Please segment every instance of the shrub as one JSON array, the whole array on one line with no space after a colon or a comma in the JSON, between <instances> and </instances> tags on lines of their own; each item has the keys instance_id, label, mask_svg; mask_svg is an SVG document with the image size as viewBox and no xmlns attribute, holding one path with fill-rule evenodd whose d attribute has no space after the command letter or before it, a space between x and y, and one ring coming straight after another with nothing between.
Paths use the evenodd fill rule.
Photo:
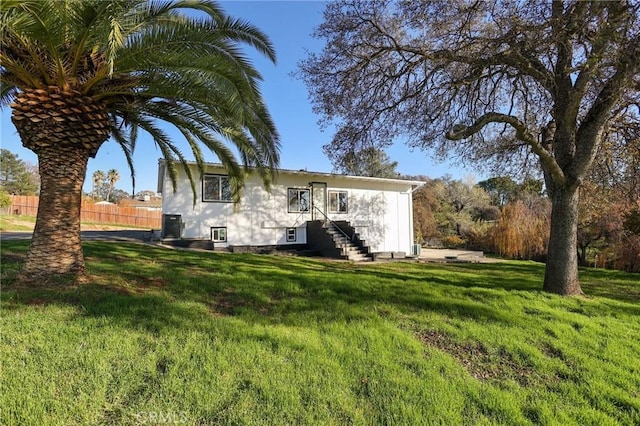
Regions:
<instances>
[{"instance_id":1,"label":"shrub","mask_svg":"<svg viewBox=\"0 0 640 426\"><path fill-rule=\"evenodd\" d=\"M491 231L495 225L483 223L485 224L479 224L470 228L464 235L467 242L466 247L471 250L476 250L494 253L495 249L491 236Z\"/></svg>"},{"instance_id":2,"label":"shrub","mask_svg":"<svg viewBox=\"0 0 640 426\"><path fill-rule=\"evenodd\" d=\"M640 235L640 208L635 207L624 214L624 229L636 235Z\"/></svg>"},{"instance_id":3,"label":"shrub","mask_svg":"<svg viewBox=\"0 0 640 426\"><path fill-rule=\"evenodd\" d=\"M457 235L450 235L452 236L447 236L442 238L442 243L443 247L448 248L464 248L466 244L466 240L461 237Z\"/></svg>"},{"instance_id":4,"label":"shrub","mask_svg":"<svg viewBox=\"0 0 640 426\"><path fill-rule=\"evenodd\" d=\"M499 222L490 232L490 237L497 253L504 257L516 259L539 259L545 257L549 235L549 211L548 206L529 206L520 201L506 205L503 209Z\"/></svg>"},{"instance_id":5,"label":"shrub","mask_svg":"<svg viewBox=\"0 0 640 426\"><path fill-rule=\"evenodd\" d=\"M615 247L615 255L613 263L613 268L617 270L621 270L629 272L640 272L640 235L631 235L624 244L617 244Z\"/></svg>"},{"instance_id":6,"label":"shrub","mask_svg":"<svg viewBox=\"0 0 640 426\"><path fill-rule=\"evenodd\" d=\"M12 204L12 199L11 195L7 192L3 190L0 190L0 209L5 209L11 206Z\"/></svg>"}]
</instances>

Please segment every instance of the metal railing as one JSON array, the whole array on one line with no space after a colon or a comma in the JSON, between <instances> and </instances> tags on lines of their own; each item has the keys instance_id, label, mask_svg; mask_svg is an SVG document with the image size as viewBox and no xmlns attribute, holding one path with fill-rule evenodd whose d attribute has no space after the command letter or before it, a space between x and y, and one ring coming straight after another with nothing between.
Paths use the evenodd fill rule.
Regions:
<instances>
[{"instance_id":1,"label":"metal railing","mask_svg":"<svg viewBox=\"0 0 640 426\"><path fill-rule=\"evenodd\" d=\"M355 235L352 237L350 236L343 230L332 220L321 210L316 206L312 207L317 210L325 219L325 222L329 222L330 223L345 237L349 240L353 241L355 236Z\"/></svg>"}]
</instances>

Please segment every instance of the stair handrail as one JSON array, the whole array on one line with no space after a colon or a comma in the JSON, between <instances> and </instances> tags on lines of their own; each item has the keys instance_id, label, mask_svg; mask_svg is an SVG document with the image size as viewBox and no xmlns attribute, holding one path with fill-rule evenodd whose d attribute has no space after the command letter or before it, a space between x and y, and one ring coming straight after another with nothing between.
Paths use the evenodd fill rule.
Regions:
<instances>
[{"instance_id":1,"label":"stair handrail","mask_svg":"<svg viewBox=\"0 0 640 426\"><path fill-rule=\"evenodd\" d=\"M316 206L312 207L317 210L319 212L324 216L325 220L329 222L336 228L349 240L353 241L355 236L351 237L344 231L332 220L320 209Z\"/></svg>"}]
</instances>

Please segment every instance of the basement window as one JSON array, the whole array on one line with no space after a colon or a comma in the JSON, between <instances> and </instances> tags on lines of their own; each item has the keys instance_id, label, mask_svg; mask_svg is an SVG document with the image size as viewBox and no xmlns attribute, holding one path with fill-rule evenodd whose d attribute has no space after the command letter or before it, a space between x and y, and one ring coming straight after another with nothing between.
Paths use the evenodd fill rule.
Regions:
<instances>
[{"instance_id":1,"label":"basement window","mask_svg":"<svg viewBox=\"0 0 640 426\"><path fill-rule=\"evenodd\" d=\"M329 201L329 213L348 213L348 195L347 191L328 191Z\"/></svg>"},{"instance_id":2,"label":"basement window","mask_svg":"<svg viewBox=\"0 0 640 426\"><path fill-rule=\"evenodd\" d=\"M211 240L214 242L226 242L227 240L227 228L225 227L212 227L211 230Z\"/></svg>"},{"instance_id":3,"label":"basement window","mask_svg":"<svg viewBox=\"0 0 640 426\"><path fill-rule=\"evenodd\" d=\"M286 241L289 242L295 242L297 238L297 235L296 228L286 228Z\"/></svg>"}]
</instances>

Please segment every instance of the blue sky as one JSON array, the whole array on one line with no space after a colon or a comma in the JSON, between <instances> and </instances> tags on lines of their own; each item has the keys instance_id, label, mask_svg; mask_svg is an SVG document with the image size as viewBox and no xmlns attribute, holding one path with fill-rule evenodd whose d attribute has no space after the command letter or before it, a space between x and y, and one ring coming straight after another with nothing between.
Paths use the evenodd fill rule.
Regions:
<instances>
[{"instance_id":1,"label":"blue sky","mask_svg":"<svg viewBox=\"0 0 640 426\"><path fill-rule=\"evenodd\" d=\"M229 1L220 3L230 16L246 19L266 33L275 45L278 61L275 66L250 50L246 50L263 76L262 93L281 136L281 167L287 169L306 169L310 171L332 172L333 166L322 151L322 146L332 139L332 128L321 130L317 122L319 117L313 114L306 88L302 82L291 76L299 61L305 57L307 51L320 51L323 46L322 41L311 38L312 30L322 22L322 14L325 2L317 1ZM422 174L434 178L449 174L456 178L474 175L481 179L480 174L471 168L464 169L453 164L434 162L425 151L412 151L402 144L397 144L385 150L391 159L398 162L398 173L414 175ZM95 159L90 159L84 187L87 192L91 190L91 176L95 170L117 169L122 177L116 187L128 192L132 190L128 167L119 146L114 142L108 141L100 149ZM148 189L155 190L157 177L157 162L161 155L151 139L140 135L134 155L134 164L136 175L136 192ZM1 111L1 145L29 163L38 163L35 154L22 147L10 118L10 110L6 108ZM209 154L207 161L217 161L215 155ZM189 149L183 144L185 155Z\"/></svg>"}]
</instances>

